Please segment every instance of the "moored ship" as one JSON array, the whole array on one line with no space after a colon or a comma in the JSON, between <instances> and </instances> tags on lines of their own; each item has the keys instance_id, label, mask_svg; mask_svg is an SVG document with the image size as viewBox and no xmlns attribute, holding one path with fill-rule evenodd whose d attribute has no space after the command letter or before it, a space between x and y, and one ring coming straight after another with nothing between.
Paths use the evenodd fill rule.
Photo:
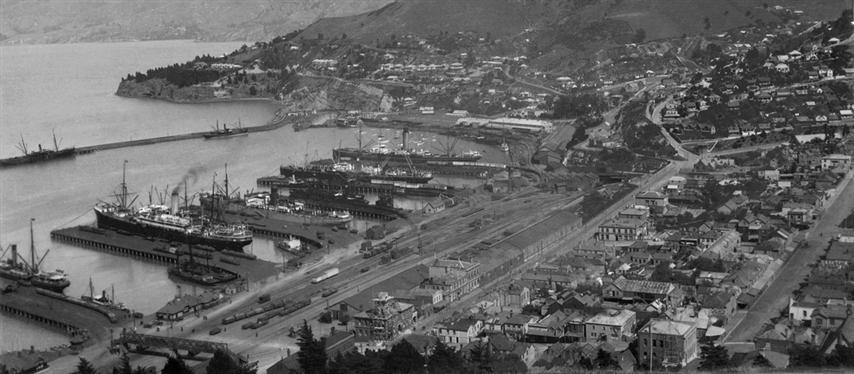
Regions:
<instances>
[{"instance_id":1,"label":"moored ship","mask_svg":"<svg viewBox=\"0 0 854 374\"><path fill-rule=\"evenodd\" d=\"M346 211L327 212L306 208L304 204L299 202L289 202L282 199L274 198L272 193L261 192L245 196L245 199L229 199L223 208L224 212L237 214L247 217L264 217L292 223L335 226L352 222L352 216ZM209 210L215 207L214 198L206 194L200 196L200 203L203 209Z\"/></svg>"},{"instance_id":2,"label":"moored ship","mask_svg":"<svg viewBox=\"0 0 854 374\"><path fill-rule=\"evenodd\" d=\"M343 160L355 160L377 162L391 162L399 164L404 164L408 163L417 164L442 163L463 162L475 162L481 159L481 154L474 151L465 152L462 154L436 154L426 151L389 150L382 147L376 147L366 150L355 148L341 148L333 149L333 158Z\"/></svg>"},{"instance_id":3,"label":"moored ship","mask_svg":"<svg viewBox=\"0 0 854 374\"><path fill-rule=\"evenodd\" d=\"M310 179L336 184L345 184L352 179L365 182L378 181L397 181L411 183L426 183L432 179L432 172L420 170L413 167L405 168L373 166L365 164L356 165L352 163L340 162L336 163L316 163L303 167L290 165L280 167L280 174L285 177L303 180Z\"/></svg>"},{"instance_id":4,"label":"moored ship","mask_svg":"<svg viewBox=\"0 0 854 374\"><path fill-rule=\"evenodd\" d=\"M146 236L154 236L170 240L211 246L216 249L224 249L242 251L243 247L251 243L253 236L250 230L243 225L232 225L216 223L210 218L190 216L186 211L179 211L177 193L173 193L171 207L163 205L151 205L135 210L131 207L135 198L129 201L124 169L120 191L116 195L117 203L100 203L94 208L99 228L125 231Z\"/></svg>"},{"instance_id":5,"label":"moored ship","mask_svg":"<svg viewBox=\"0 0 854 374\"><path fill-rule=\"evenodd\" d=\"M28 264L17 251L17 245L13 244L7 249L11 251L11 258L0 262L0 277L24 283L28 283L36 287L55 292L62 293L70 284L66 273L59 269L51 272L44 272L39 269L40 265L46 256L47 252L40 258L36 257L33 238L32 218L30 223L31 243L31 258Z\"/></svg>"},{"instance_id":6,"label":"moored ship","mask_svg":"<svg viewBox=\"0 0 854 374\"><path fill-rule=\"evenodd\" d=\"M249 131L241 126L239 124L237 128L229 128L227 124L224 123L221 130L217 122L216 128L202 136L207 139L236 136L247 135Z\"/></svg>"},{"instance_id":7,"label":"moored ship","mask_svg":"<svg viewBox=\"0 0 854 374\"><path fill-rule=\"evenodd\" d=\"M54 149L43 148L41 144L38 145L38 150L30 151L22 137L21 142L17 145L18 149L24 154L22 156L0 159L0 167L12 166L33 163L43 162L57 159L68 158L72 158L76 156L76 148L74 147L60 149L54 133Z\"/></svg>"}]
</instances>

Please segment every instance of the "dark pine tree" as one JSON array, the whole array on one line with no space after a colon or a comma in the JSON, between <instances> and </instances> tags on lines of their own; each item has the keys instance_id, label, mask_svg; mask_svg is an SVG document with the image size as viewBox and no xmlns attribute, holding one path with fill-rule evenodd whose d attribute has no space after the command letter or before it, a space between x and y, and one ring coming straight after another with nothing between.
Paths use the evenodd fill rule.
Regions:
<instances>
[{"instance_id":1,"label":"dark pine tree","mask_svg":"<svg viewBox=\"0 0 854 374\"><path fill-rule=\"evenodd\" d=\"M298 353L298 361L304 373L309 374L319 374L325 372L327 358L325 348L325 342L314 338L311 328L307 324L305 320L298 333L298 345L300 349Z\"/></svg>"},{"instance_id":2,"label":"dark pine tree","mask_svg":"<svg viewBox=\"0 0 854 374\"><path fill-rule=\"evenodd\" d=\"M255 374L256 370L250 370L239 363L229 352L220 350L215 352L206 369L206 374Z\"/></svg>"},{"instance_id":3,"label":"dark pine tree","mask_svg":"<svg viewBox=\"0 0 854 374\"><path fill-rule=\"evenodd\" d=\"M389 354L385 359L384 368L386 373L401 374L412 373L424 370L424 366L425 362L424 358L409 342L404 339L393 346Z\"/></svg>"},{"instance_id":4,"label":"dark pine tree","mask_svg":"<svg viewBox=\"0 0 854 374\"><path fill-rule=\"evenodd\" d=\"M479 374L488 373L492 373L493 369L492 365L493 361L492 353L490 347L482 342L477 342L471 350L470 359L472 366L472 371Z\"/></svg>"},{"instance_id":5,"label":"dark pine tree","mask_svg":"<svg viewBox=\"0 0 854 374\"><path fill-rule=\"evenodd\" d=\"M458 351L441 341L438 341L434 348L432 353L427 361L428 373L435 373L452 374L461 373L464 369L463 360Z\"/></svg>"},{"instance_id":6,"label":"dark pine tree","mask_svg":"<svg viewBox=\"0 0 854 374\"><path fill-rule=\"evenodd\" d=\"M174 354L169 356L166 363L161 371L161 374L192 374L193 372L186 364L177 354L177 352Z\"/></svg>"},{"instance_id":7,"label":"dark pine tree","mask_svg":"<svg viewBox=\"0 0 854 374\"><path fill-rule=\"evenodd\" d=\"M599 349L595 358L594 362L598 368L603 369L615 369L619 367L619 363L614 359L610 353L602 349Z\"/></svg>"},{"instance_id":8,"label":"dark pine tree","mask_svg":"<svg viewBox=\"0 0 854 374\"><path fill-rule=\"evenodd\" d=\"M95 374L99 373L95 369L93 365L87 360L85 358L81 357L76 367L74 374Z\"/></svg>"},{"instance_id":9,"label":"dark pine tree","mask_svg":"<svg viewBox=\"0 0 854 374\"><path fill-rule=\"evenodd\" d=\"M702 370L719 370L727 368L731 366L731 364L728 353L725 347L721 346L703 346L701 350L701 360L699 368Z\"/></svg>"}]
</instances>

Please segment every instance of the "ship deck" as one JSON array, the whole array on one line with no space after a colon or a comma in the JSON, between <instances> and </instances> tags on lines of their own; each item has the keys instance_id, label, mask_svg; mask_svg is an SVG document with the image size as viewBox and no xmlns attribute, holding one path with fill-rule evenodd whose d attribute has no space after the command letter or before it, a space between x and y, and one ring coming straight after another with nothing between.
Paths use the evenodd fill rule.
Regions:
<instances>
[{"instance_id":1,"label":"ship deck","mask_svg":"<svg viewBox=\"0 0 854 374\"><path fill-rule=\"evenodd\" d=\"M288 238L292 236L316 248L319 248L328 246L328 240L332 238L335 247L341 247L346 246L358 240L358 236L350 233L346 230L339 230L333 231L331 226L311 225L306 225L294 223L272 218L260 217L252 214L244 215L236 213L224 212L223 216L226 221L230 223L241 223L245 224L252 230L255 235L278 239ZM318 233L323 235L323 240L318 239Z\"/></svg>"}]
</instances>

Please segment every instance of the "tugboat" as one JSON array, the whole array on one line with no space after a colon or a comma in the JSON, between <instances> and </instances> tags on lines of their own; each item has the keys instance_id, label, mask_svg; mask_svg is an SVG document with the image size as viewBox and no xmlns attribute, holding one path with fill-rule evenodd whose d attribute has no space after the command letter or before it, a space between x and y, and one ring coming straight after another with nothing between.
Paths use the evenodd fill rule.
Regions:
<instances>
[{"instance_id":1,"label":"tugboat","mask_svg":"<svg viewBox=\"0 0 854 374\"><path fill-rule=\"evenodd\" d=\"M283 240L276 242L276 247L285 251L296 255L300 255L304 248L300 240L292 237L291 238Z\"/></svg>"},{"instance_id":2,"label":"tugboat","mask_svg":"<svg viewBox=\"0 0 854 374\"><path fill-rule=\"evenodd\" d=\"M252 232L245 225L232 225L217 223L209 217L191 217L184 212L179 212L177 191L172 194L171 206L159 205L151 205L135 210L130 208L137 197L130 198L126 183L126 160L119 192L115 195L117 203L100 203L94 207L98 228L120 230L147 236L155 236L175 241L206 245L218 249L242 251L243 247L251 243L253 238Z\"/></svg>"},{"instance_id":3,"label":"tugboat","mask_svg":"<svg viewBox=\"0 0 854 374\"><path fill-rule=\"evenodd\" d=\"M130 310L122 303L116 303L115 292L114 286L112 289L111 295L109 298L105 290L102 290L101 294L95 296L92 278L90 276L89 285L89 295L83 295L79 298L85 302L95 306L109 309L113 309L121 311L127 312Z\"/></svg>"},{"instance_id":4,"label":"tugboat","mask_svg":"<svg viewBox=\"0 0 854 374\"><path fill-rule=\"evenodd\" d=\"M219 128L218 121L215 129L203 135L205 139L207 139L236 136L248 135L248 129L242 127L239 122L237 128L228 128L227 124L224 123L222 129Z\"/></svg>"},{"instance_id":5,"label":"tugboat","mask_svg":"<svg viewBox=\"0 0 854 374\"><path fill-rule=\"evenodd\" d=\"M76 154L76 148L74 147L60 149L56 137L55 132L53 135L54 149L42 148L41 144L38 145L38 150L30 151L22 136L21 141L16 147L24 154L21 156L3 159L0 159L0 167L4 167L32 163L42 162L64 158L73 158Z\"/></svg>"},{"instance_id":6,"label":"tugboat","mask_svg":"<svg viewBox=\"0 0 854 374\"><path fill-rule=\"evenodd\" d=\"M19 254L17 250L17 245L13 244L6 250L11 250L11 258L7 260L0 262L0 277L24 283L28 283L36 287L59 293L60 293L71 284L66 274L62 270L58 270L51 272L42 272L39 268L42 262L49 252L49 249L44 255L37 259L34 245L33 234L33 218L30 222L31 246L31 258L28 264Z\"/></svg>"}]
</instances>

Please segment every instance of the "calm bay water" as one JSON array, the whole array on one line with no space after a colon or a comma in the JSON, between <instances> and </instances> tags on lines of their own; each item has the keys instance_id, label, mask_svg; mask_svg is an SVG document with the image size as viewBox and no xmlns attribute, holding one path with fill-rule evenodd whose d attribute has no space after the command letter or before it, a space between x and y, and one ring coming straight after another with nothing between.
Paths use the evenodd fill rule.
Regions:
<instances>
[{"instance_id":1,"label":"calm bay water","mask_svg":"<svg viewBox=\"0 0 854 374\"><path fill-rule=\"evenodd\" d=\"M26 254L29 248L29 218L35 218L35 246L41 255L50 247L50 253L41 266L47 269L63 269L70 274L72 283L65 293L73 297L88 293L89 277L97 290L114 288L117 299L135 310L147 313L156 311L177 293L177 286L167 276L165 267L52 242L48 233L55 228L94 223L93 205L100 199L107 200L121 181L123 159L128 161L128 186L139 194L138 202L147 203L149 189L176 185L189 174L189 193L209 189L215 172L222 178L224 165L228 163L230 183L243 191L253 189L257 177L276 174L281 164L331 157L331 148L339 146L355 146L357 137L354 129L317 129L296 133L289 126L274 131L229 139L207 140L200 139L99 152L72 159L0 170L0 247L16 242ZM128 73L185 60L204 53L215 54L229 52L243 43L199 43L188 41L108 43L0 47L0 158L16 155L15 145L22 135L30 145L51 142L52 129L62 140L62 146L80 146L210 129L217 120L254 125L266 123L276 110L275 103L253 102L205 104L175 104L158 101L120 98L113 94L120 78ZM65 341L63 336L31 324L0 315L0 352L28 347L45 348ZM271 241L257 240L249 250L264 259L280 262L282 254L274 249ZM499 161L500 151L460 140L458 150L476 149L487 152L486 160ZM437 139L432 135L415 133L414 137L425 142L426 149ZM420 208L419 202L403 202L399 204L407 208ZM392 138L400 134L385 129L384 136ZM366 137L375 136L379 130L366 130Z\"/></svg>"}]
</instances>

